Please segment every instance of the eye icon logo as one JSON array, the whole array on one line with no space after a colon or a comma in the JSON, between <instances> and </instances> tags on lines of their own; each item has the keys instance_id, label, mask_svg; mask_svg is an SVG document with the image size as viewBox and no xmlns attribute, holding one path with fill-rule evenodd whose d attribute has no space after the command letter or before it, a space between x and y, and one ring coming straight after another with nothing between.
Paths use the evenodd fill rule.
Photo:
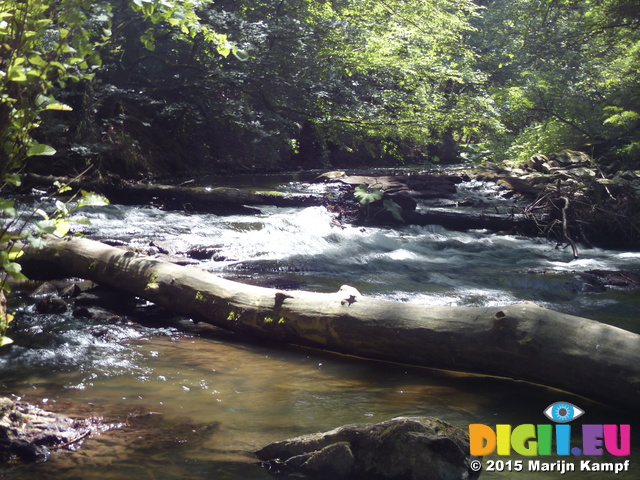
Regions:
<instances>
[{"instance_id":1,"label":"eye icon logo","mask_svg":"<svg viewBox=\"0 0 640 480\"><path fill-rule=\"evenodd\" d=\"M567 423L576 419L585 413L582 409L568 402L557 402L552 404L545 409L543 413L551 420L557 423Z\"/></svg>"}]
</instances>

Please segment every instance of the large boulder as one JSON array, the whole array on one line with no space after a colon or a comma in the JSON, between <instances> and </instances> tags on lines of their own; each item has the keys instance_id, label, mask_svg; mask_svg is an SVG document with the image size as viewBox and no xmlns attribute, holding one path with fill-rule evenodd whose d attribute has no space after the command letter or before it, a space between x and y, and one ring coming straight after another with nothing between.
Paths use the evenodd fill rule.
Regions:
<instances>
[{"instance_id":1,"label":"large boulder","mask_svg":"<svg viewBox=\"0 0 640 480\"><path fill-rule=\"evenodd\" d=\"M370 480L461 480L478 478L480 473L471 469L470 462L476 458L469 455L469 442L467 433L452 425L432 417L399 417L381 423L348 425L326 432L306 435L270 444L255 453L265 466L283 472L298 472L308 475L336 479L355 479L366 478Z\"/></svg>"}]
</instances>

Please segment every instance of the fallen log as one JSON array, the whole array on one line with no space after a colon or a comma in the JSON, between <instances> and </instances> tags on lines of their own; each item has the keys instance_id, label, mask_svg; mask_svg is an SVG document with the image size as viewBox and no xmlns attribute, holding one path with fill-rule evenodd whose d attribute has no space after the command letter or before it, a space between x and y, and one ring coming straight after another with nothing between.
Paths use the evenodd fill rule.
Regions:
<instances>
[{"instance_id":1,"label":"fallen log","mask_svg":"<svg viewBox=\"0 0 640 480\"><path fill-rule=\"evenodd\" d=\"M103 194L113 203L128 205L143 205L154 204L169 210L181 210L213 213L218 215L253 214L260 212L249 206L266 205L281 207L301 207L321 205L323 200L321 196L306 194L296 194L271 191L242 189L229 187L201 187L136 183L119 183L97 182L89 180L27 174L23 178L24 187L53 186L56 182Z\"/></svg>"},{"instance_id":2,"label":"fallen log","mask_svg":"<svg viewBox=\"0 0 640 480\"><path fill-rule=\"evenodd\" d=\"M431 225L439 225L445 228L456 231L479 230L489 230L499 232L510 232L525 235L536 235L539 229L535 219L528 215L520 214L501 214L478 213L463 211L449 211L433 209L424 209L419 211L403 210L399 213L402 219L395 218L391 212L382 208L372 209L369 223L377 224L414 225L424 226Z\"/></svg>"},{"instance_id":3,"label":"fallen log","mask_svg":"<svg viewBox=\"0 0 640 480\"><path fill-rule=\"evenodd\" d=\"M504 307L451 307L416 305L370 298L359 294L354 288L345 286L335 293L318 293L302 291L282 291L232 282L192 266L180 266L86 239L71 238L63 240L50 239L42 250L27 249L21 261L25 273L33 279L80 277L129 292L182 315L235 332L267 340L313 347L363 357L443 369L507 377L554 387L607 403L636 407L640 398L640 335L608 325L542 308L528 302Z\"/></svg>"}]
</instances>

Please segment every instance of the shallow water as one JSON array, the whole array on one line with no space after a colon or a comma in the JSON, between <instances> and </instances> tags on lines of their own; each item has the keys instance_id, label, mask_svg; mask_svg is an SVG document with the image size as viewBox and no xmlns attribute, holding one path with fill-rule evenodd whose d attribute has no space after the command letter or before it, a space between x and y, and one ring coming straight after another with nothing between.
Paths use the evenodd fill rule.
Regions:
<instances>
[{"instance_id":1,"label":"shallow water","mask_svg":"<svg viewBox=\"0 0 640 480\"><path fill-rule=\"evenodd\" d=\"M170 479L188 478L265 479L272 476L256 464L252 452L269 442L351 423L381 421L400 415L433 415L466 429L470 423L497 424L548 423L541 410L559 399L580 405L590 423L632 423L635 415L543 387L513 381L381 363L299 348L282 348L243 342L210 330L198 333L176 327L167 313L167 327L142 326L132 317L130 322L102 323L65 315L39 315L28 305L18 311L12 336L17 344L0 354L1 390L76 415L100 415L117 428L91 436L76 452L57 452L46 464L1 470L0 476L8 478L81 479L97 480L131 478ZM582 250L582 258L573 262L570 251L555 248L555 243L480 232L451 232L439 227L367 228L336 226L324 208L286 209L264 207L257 217L186 214L139 207L107 206L86 212L93 225L82 228L89 237L123 241L148 250L153 244L177 255L199 245L216 250L215 259L200 262L204 268L237 281L316 291L335 291L344 283L358 288L363 294L406 302L445 305L500 305L526 300L554 309L611 323L638 332L639 294L614 289L604 293L585 293L578 273L595 268L640 270L640 254L599 250ZM639 478L639 442L634 432L631 470L615 478ZM516 478L560 478L560 473L520 472ZM514 472L484 472L481 478L515 478ZM563 478L604 478L601 473L575 472ZM301 184L282 188L305 191Z\"/></svg>"}]
</instances>

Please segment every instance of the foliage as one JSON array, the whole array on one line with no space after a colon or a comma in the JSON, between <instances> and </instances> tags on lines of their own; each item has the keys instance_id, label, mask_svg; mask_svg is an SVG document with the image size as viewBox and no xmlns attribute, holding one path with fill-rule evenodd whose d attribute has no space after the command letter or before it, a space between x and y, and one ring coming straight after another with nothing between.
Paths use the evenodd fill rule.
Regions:
<instances>
[{"instance_id":1,"label":"foliage","mask_svg":"<svg viewBox=\"0 0 640 480\"><path fill-rule=\"evenodd\" d=\"M629 0L554 1L524 0L494 0L488 2L481 18L476 23L479 32L470 40L478 46L481 69L489 75L491 94L506 130L502 136L493 134L494 145L502 145L505 157L523 160L538 152L546 153L566 148L594 150L598 153L611 152L616 155L625 155L630 160L639 160L638 151L633 149L640 139L640 84L637 73L640 66L640 14Z\"/></svg>"},{"instance_id":2,"label":"foliage","mask_svg":"<svg viewBox=\"0 0 640 480\"><path fill-rule=\"evenodd\" d=\"M199 3L189 10L197 27L171 27L171 11L166 11L161 22L134 15L152 7L143 1L133 10L113 10L112 46L101 49L103 68L92 89L66 88L64 100L76 110L65 125L65 138L54 146L65 149L69 143L82 143L89 148L70 150L70 154L103 158L107 169L117 170L117 164L141 165L143 158L161 157L155 166L166 169L195 167L215 169L222 163L257 165L265 168L288 160L307 165L324 165L342 159L378 159L403 163L409 155L420 158L424 144L437 141L443 131L451 128L463 135L484 130L495 122L488 99L475 93L482 88L483 74L474 68L475 56L465 40L470 30L469 21L477 12L472 1L424 0L417 2L368 0L328 2L289 0L274 2L225 1ZM233 47L235 56L222 57L226 45ZM155 2L153 14L159 14L163 2ZM51 141L59 142L58 130L52 130ZM206 42L207 37L222 43ZM206 32L225 32L225 36Z\"/></svg>"},{"instance_id":3,"label":"foliage","mask_svg":"<svg viewBox=\"0 0 640 480\"><path fill-rule=\"evenodd\" d=\"M20 169L26 157L40 155L53 155L56 151L47 145L39 144L31 135L40 122L40 114L45 111L67 111L70 107L53 99L49 94L55 87L64 88L68 83L92 78L100 63L96 50L108 37L109 10L103 5L81 0L63 0L54 6L35 0L5 0L0 7L0 180L16 183L15 171ZM95 41L87 41L90 36L96 37Z\"/></svg>"},{"instance_id":4,"label":"foliage","mask_svg":"<svg viewBox=\"0 0 640 480\"><path fill-rule=\"evenodd\" d=\"M131 43L123 40L122 34L133 24L141 21L143 28L137 39L149 50L154 50L158 39L170 34L180 41L197 42L225 57L233 52L239 59L247 56L229 41L226 35L218 33L200 22L195 12L196 7L205 7L209 1L175 0L135 0L123 3L131 8L123 8L122 4L113 0L96 2L85 0L63 0L50 4L36 0L5 0L0 7L0 179L16 182L13 172L20 169L28 156L55 155L55 149L38 143L32 136L40 123L44 112L72 111L71 106L54 100L51 93L70 87L72 83L93 81L96 72L103 68L103 57L122 54L122 44Z\"/></svg>"},{"instance_id":5,"label":"foliage","mask_svg":"<svg viewBox=\"0 0 640 480\"><path fill-rule=\"evenodd\" d=\"M356 187L354 191L354 196L362 207L366 207L365 217L368 221L371 217L370 204L382 200L382 209L391 213L395 219L402 222L404 221L401 215L402 207L393 200L389 198L383 200L384 192L378 188L373 188L364 184L363 184Z\"/></svg>"},{"instance_id":6,"label":"foliage","mask_svg":"<svg viewBox=\"0 0 640 480\"><path fill-rule=\"evenodd\" d=\"M280 150L288 151L287 137L297 140L301 155L316 155L321 162L334 153L333 147L352 154L360 151L371 157L396 159L406 153L406 146L435 141L446 128L472 131L488 121L487 108L469 87L482 81L482 74L473 68L474 55L464 40L470 28L468 21L476 12L476 6L470 1L424 0L414 2L377 0L326 2L284 0L276 3L232 2L221 3L221 11L209 12L209 21L231 32L251 55L251 61L244 64L225 64L220 73L234 87L229 100L239 108L236 125L252 126L253 130L246 129L251 138L263 144L281 137Z\"/></svg>"},{"instance_id":7,"label":"foliage","mask_svg":"<svg viewBox=\"0 0 640 480\"><path fill-rule=\"evenodd\" d=\"M24 212L18 212L14 201L8 200L0 200L0 242L3 246L0 252L0 270L3 274L0 283L0 302L2 306L0 312L0 347L11 342L5 335L12 316L6 312L5 293L11 293L9 278L19 281L28 279L21 272L21 267L19 260L23 253L24 246L29 245L34 248L41 248L44 244L47 235L51 235L61 238L69 233L72 222L81 223L88 223L87 219L80 217L71 218L73 214L83 207L92 206L98 206L108 204L108 200L100 195L82 190L64 202L51 196L47 196L36 206ZM55 195L58 196L69 191L70 187L57 183ZM48 203L53 205L52 212L46 213Z\"/></svg>"},{"instance_id":8,"label":"foliage","mask_svg":"<svg viewBox=\"0 0 640 480\"><path fill-rule=\"evenodd\" d=\"M356 187L354 191L354 195L355 197L361 205L367 205L382 198L383 194L381 190L377 188L373 188L373 189L366 185L363 184Z\"/></svg>"},{"instance_id":9,"label":"foliage","mask_svg":"<svg viewBox=\"0 0 640 480\"><path fill-rule=\"evenodd\" d=\"M246 0L161 0L101 1L65 0L49 6L8 0L1 9L1 60L3 99L0 118L3 150L16 152L1 173L18 167L26 156L54 152L32 139L33 129L44 117L52 127L41 140L73 158L102 160L105 170L118 170L130 175L143 169L144 159L160 157L154 166L167 169L244 164L263 167L289 160L307 166L377 160L396 163L436 159L427 147L448 137L463 148L464 157L475 162L489 158L468 145L480 145L506 158L525 158L538 151L587 148L637 160L640 149L640 96L637 72L640 67L639 13L632 0L487 0L475 2L468 0L364 0L255 2ZM20 29L30 33L17 43L13 38ZM98 81L88 82L96 72Z\"/></svg>"}]
</instances>

